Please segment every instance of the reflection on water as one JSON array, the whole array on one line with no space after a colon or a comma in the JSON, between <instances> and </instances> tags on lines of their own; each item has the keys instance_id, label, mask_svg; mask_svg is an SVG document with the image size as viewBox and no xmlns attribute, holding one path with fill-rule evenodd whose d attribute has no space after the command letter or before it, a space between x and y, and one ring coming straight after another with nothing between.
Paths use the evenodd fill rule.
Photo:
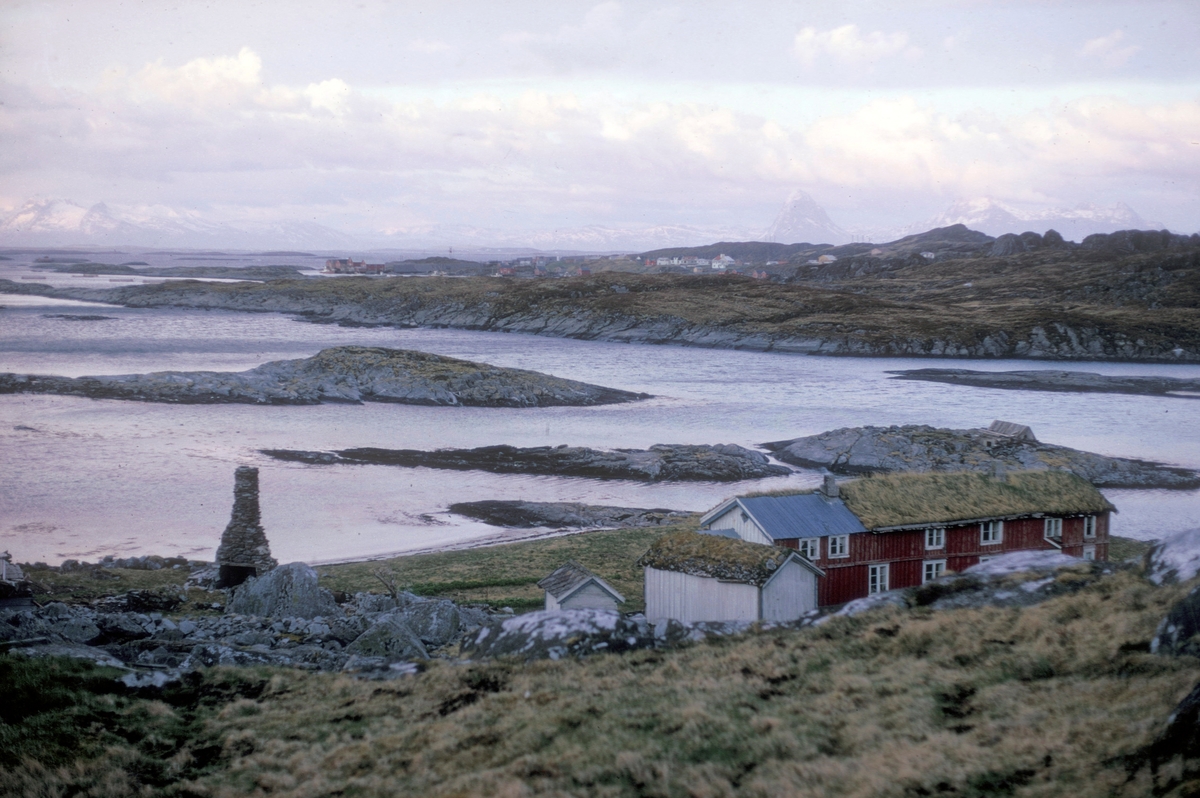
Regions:
<instances>
[{"instance_id":1,"label":"reflection on water","mask_svg":"<svg viewBox=\"0 0 1200 798\"><path fill-rule=\"evenodd\" d=\"M846 426L918 423L969 428L1000 418L1030 424L1041 440L1109 454L1161 460L1200 469L1200 401L1156 397L1004 391L889 380L886 370L949 364L935 360L815 357L603 343L447 330L350 329L306 323L275 314L104 308L104 323L47 317L63 313L63 304L14 303L0 296L0 371L74 376L169 370L242 370L272 359L306 357L329 345L360 344L413 348L654 394L650 401L593 408L510 409L413 407L387 404L266 407L239 405L169 405L43 396L0 396L0 544L20 560L94 558L111 552L212 556L232 504L232 468L245 462L261 468L263 517L278 559L329 560L420 549L491 535L496 529L445 513L452 501L517 498L701 510L740 490L818 483L815 471L755 483L665 485L368 466L309 466L272 461L256 453L265 448L328 449L368 446L396 448L468 447L501 443L525 446L566 443L598 447L643 447L660 442L757 444ZM1114 491L1116 533L1146 537L1198 525L1200 493ZM1110 374L1157 374L1200 378L1200 367L1133 364L1072 364L1076 368ZM955 367L995 370L1064 367L1018 361L953 361Z\"/></svg>"}]
</instances>

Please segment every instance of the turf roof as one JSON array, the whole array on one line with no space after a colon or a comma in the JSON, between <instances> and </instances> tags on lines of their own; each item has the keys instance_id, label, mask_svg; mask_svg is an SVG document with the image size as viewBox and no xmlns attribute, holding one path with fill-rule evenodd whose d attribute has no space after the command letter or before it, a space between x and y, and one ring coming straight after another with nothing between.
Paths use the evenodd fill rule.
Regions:
<instances>
[{"instance_id":1,"label":"turf roof","mask_svg":"<svg viewBox=\"0 0 1200 798\"><path fill-rule=\"evenodd\" d=\"M911 473L876 476L839 483L841 496L849 509L870 529L953 522L963 520L1010 517L1035 514L1056 515L1096 514L1116 509L1091 483L1071 472L1038 470L1011 472L1001 479L979 472Z\"/></svg>"},{"instance_id":2,"label":"turf roof","mask_svg":"<svg viewBox=\"0 0 1200 798\"><path fill-rule=\"evenodd\" d=\"M793 552L788 549L748 542L740 539L692 532L681 532L666 535L655 541L644 555L638 560L637 565L699 576L704 576L762 586Z\"/></svg>"}]
</instances>

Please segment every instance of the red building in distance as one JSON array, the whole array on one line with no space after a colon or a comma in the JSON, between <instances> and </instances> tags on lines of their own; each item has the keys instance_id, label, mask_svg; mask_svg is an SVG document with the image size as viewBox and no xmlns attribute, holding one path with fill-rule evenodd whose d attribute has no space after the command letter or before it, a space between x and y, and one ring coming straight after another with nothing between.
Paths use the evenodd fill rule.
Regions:
<instances>
[{"instance_id":1,"label":"red building in distance","mask_svg":"<svg viewBox=\"0 0 1200 798\"><path fill-rule=\"evenodd\" d=\"M1110 514L1116 510L1088 481L1066 471L1022 471L995 475L972 472L906 474L870 477L839 483L829 476L820 490L803 493L738 497L725 501L701 518L701 528L712 531L729 530L744 540L795 549L825 572L817 588L820 606L838 604L888 590L914 586L1013 551L1048 550L1086 559L1107 560Z\"/></svg>"}]
</instances>

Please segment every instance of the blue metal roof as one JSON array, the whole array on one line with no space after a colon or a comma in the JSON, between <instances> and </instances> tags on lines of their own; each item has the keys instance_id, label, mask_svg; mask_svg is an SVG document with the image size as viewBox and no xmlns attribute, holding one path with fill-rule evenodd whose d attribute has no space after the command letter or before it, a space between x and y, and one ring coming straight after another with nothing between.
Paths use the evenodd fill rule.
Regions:
<instances>
[{"instance_id":1,"label":"blue metal roof","mask_svg":"<svg viewBox=\"0 0 1200 798\"><path fill-rule=\"evenodd\" d=\"M737 499L738 503L750 514L764 532L772 539L791 538L806 538L863 532L867 529L840 499L830 499L818 493L783 496L769 496Z\"/></svg>"}]
</instances>

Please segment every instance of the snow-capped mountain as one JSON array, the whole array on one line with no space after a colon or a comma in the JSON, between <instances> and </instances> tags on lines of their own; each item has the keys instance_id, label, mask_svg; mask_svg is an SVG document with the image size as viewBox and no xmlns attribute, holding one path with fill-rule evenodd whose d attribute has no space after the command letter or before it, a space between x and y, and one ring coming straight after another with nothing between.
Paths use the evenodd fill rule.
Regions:
<instances>
[{"instance_id":1,"label":"snow-capped mountain","mask_svg":"<svg viewBox=\"0 0 1200 798\"><path fill-rule=\"evenodd\" d=\"M958 200L939 215L908 228L909 234L960 223L993 236L1030 231L1042 233L1049 229L1055 229L1068 240L1080 241L1088 235L1131 229L1163 229L1162 223L1145 220L1126 204L1120 203L1107 207L1084 203L1070 209L1050 207L1023 209L987 197Z\"/></svg>"},{"instance_id":2,"label":"snow-capped mountain","mask_svg":"<svg viewBox=\"0 0 1200 798\"><path fill-rule=\"evenodd\" d=\"M142 206L111 208L103 202L86 207L65 199L29 200L0 223L0 244L32 246L82 246L113 245L184 248L195 247L256 248L339 248L356 245L356 240L333 229L312 223L296 222L273 223L247 222L232 224L211 221L196 213L162 206Z\"/></svg>"},{"instance_id":3,"label":"snow-capped mountain","mask_svg":"<svg viewBox=\"0 0 1200 798\"><path fill-rule=\"evenodd\" d=\"M851 238L847 232L832 221L823 208L814 201L812 197L803 191L798 190L793 192L786 202L773 223L764 235L766 241L789 244L794 243L816 243L839 244L848 242Z\"/></svg>"}]
</instances>

